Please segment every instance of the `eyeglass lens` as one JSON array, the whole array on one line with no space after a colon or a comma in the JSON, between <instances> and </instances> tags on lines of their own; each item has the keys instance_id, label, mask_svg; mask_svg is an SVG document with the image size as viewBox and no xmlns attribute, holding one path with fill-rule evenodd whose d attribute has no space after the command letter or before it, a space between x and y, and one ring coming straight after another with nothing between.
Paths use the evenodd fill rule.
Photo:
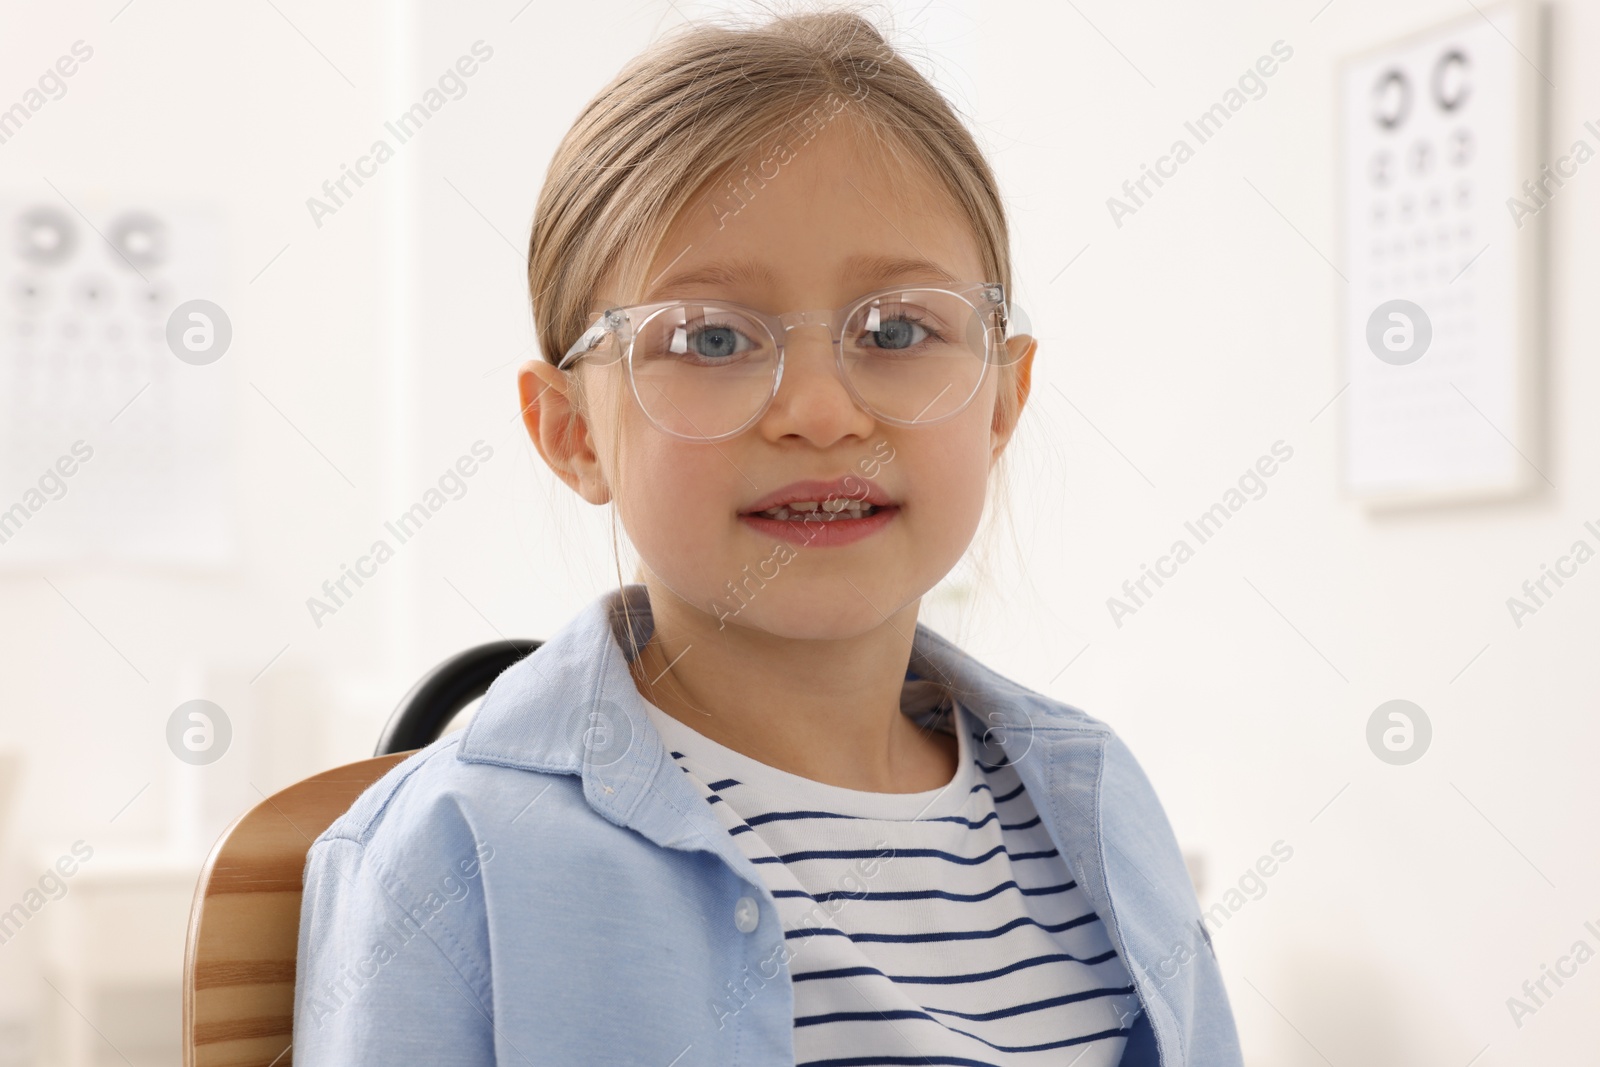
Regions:
<instances>
[{"instance_id":1,"label":"eyeglass lens","mask_svg":"<svg viewBox=\"0 0 1600 1067\"><path fill-rule=\"evenodd\" d=\"M661 309L632 327L631 373L637 397L647 416L665 431L686 437L719 437L740 429L757 415L772 393L778 370L778 344L763 321L737 309L705 303L684 303ZM845 379L864 405L879 417L905 424L934 421L958 411L977 391L989 353L990 333L978 312L962 296L941 290L910 289L875 298L854 311L842 328L841 343Z\"/></svg>"}]
</instances>

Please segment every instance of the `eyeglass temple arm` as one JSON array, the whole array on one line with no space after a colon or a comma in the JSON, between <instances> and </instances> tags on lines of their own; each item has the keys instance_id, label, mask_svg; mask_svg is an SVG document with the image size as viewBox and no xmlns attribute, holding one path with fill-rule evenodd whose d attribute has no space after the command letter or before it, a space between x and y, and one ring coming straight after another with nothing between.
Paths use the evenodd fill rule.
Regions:
<instances>
[{"instance_id":1,"label":"eyeglass temple arm","mask_svg":"<svg viewBox=\"0 0 1600 1067\"><path fill-rule=\"evenodd\" d=\"M557 365L557 369L564 369L580 356L596 348L621 320L620 314L614 310L608 310L601 315L598 321L584 332L567 351Z\"/></svg>"},{"instance_id":2,"label":"eyeglass temple arm","mask_svg":"<svg viewBox=\"0 0 1600 1067\"><path fill-rule=\"evenodd\" d=\"M1010 324L1009 303L1002 285L996 284L983 284L978 287L981 296L994 306L1002 338L1009 338Z\"/></svg>"}]
</instances>

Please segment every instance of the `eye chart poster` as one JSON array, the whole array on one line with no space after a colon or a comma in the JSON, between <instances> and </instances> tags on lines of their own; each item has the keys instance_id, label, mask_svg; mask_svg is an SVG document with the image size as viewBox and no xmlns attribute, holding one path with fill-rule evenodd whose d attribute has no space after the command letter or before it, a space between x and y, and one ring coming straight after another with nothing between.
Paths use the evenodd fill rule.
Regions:
<instances>
[{"instance_id":1,"label":"eye chart poster","mask_svg":"<svg viewBox=\"0 0 1600 1067\"><path fill-rule=\"evenodd\" d=\"M1530 4L1495 4L1347 61L1339 72L1343 260L1348 280L1340 284L1342 307L1342 474L1345 492L1374 506L1390 506L1515 495L1546 484L1537 399L1540 217L1566 180L1537 155L1545 74L1538 10Z\"/></svg>"}]
</instances>

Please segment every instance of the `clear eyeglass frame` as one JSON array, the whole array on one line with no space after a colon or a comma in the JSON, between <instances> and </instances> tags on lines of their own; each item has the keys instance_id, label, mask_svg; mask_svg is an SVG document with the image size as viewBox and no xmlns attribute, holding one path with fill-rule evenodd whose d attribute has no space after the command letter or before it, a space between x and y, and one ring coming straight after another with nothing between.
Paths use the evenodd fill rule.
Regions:
<instances>
[{"instance_id":1,"label":"clear eyeglass frame","mask_svg":"<svg viewBox=\"0 0 1600 1067\"><path fill-rule=\"evenodd\" d=\"M681 439L703 442L717 442L737 436L759 422L778 393L783 374L785 342L789 331L802 326L826 325L830 332L838 375L857 405L875 418L895 425L920 427L939 424L961 413L981 389L995 358L997 346L1002 348L1010 335L1008 305L1001 282L982 282L956 287L914 283L882 288L858 297L840 308L793 311L776 315L732 301L715 298L685 298L609 308L599 314L557 363L557 370L568 370L578 359L599 349L610 338L615 337L620 354L615 361L625 362L630 389L641 410L660 431ZM681 433L659 422L640 395L633 368L633 321L645 322L662 310L683 305L708 305L739 312L765 326L777 350L776 367L770 391L753 414L737 428L713 436ZM855 387L845 365L842 329L864 305L893 294L930 291L951 294L966 302L980 320L993 313L995 326L984 326L985 349L980 374L970 393L956 407L933 419L903 419L884 414L865 399Z\"/></svg>"}]
</instances>

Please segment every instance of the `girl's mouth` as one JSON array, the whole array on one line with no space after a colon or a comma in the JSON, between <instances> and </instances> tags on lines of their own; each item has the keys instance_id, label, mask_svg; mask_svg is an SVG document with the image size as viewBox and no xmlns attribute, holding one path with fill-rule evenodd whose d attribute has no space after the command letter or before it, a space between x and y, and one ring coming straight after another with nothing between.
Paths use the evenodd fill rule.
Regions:
<instances>
[{"instance_id":1,"label":"girl's mouth","mask_svg":"<svg viewBox=\"0 0 1600 1067\"><path fill-rule=\"evenodd\" d=\"M834 547L852 543L872 535L892 522L901 509L897 506L876 506L853 500L840 501L794 502L758 512L740 514L739 520L757 533L807 547Z\"/></svg>"}]
</instances>

